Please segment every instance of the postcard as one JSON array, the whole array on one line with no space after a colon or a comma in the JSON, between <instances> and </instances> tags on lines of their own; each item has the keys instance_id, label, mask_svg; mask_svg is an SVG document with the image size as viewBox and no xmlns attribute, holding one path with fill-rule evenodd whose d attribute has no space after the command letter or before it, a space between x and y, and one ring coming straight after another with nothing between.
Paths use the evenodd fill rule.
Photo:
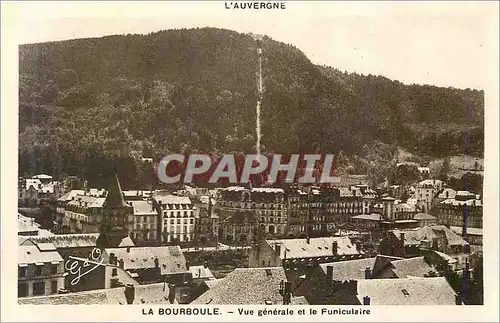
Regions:
<instances>
[{"instance_id":1,"label":"postcard","mask_svg":"<svg viewBox=\"0 0 500 323\"><path fill-rule=\"evenodd\" d=\"M322 2L274 1L56 2L2 2L2 319L13 321L358 321L490 321L498 319L498 2Z\"/></svg>"}]
</instances>

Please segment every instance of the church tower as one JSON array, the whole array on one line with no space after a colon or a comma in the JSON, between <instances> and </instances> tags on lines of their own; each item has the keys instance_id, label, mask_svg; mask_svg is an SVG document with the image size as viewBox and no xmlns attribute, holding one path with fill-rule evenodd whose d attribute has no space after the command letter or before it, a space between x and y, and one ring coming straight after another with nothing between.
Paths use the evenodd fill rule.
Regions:
<instances>
[{"instance_id":1,"label":"church tower","mask_svg":"<svg viewBox=\"0 0 500 323\"><path fill-rule=\"evenodd\" d=\"M117 176L115 175L111 182L106 199L103 204L100 228L100 235L97 242L97 246L102 249L113 247L118 247L122 240L124 238L129 235L133 228L133 218L134 214L133 207L126 202Z\"/></svg>"}]
</instances>

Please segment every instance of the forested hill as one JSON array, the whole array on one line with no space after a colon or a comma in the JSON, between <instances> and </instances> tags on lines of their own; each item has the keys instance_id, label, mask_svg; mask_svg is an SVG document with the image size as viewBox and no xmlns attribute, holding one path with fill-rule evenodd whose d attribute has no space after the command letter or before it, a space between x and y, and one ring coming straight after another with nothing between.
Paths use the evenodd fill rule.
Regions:
<instances>
[{"instance_id":1,"label":"forested hill","mask_svg":"<svg viewBox=\"0 0 500 323\"><path fill-rule=\"evenodd\" d=\"M168 152L253 152L255 141L256 74L258 62L256 43L251 35L213 28L162 31L146 35L128 35L24 45L20 46L19 131L20 175L45 172L60 176L68 174L79 175L97 183L102 175L117 167L125 183L134 183L134 179L126 177L135 172L134 158L153 155L158 158ZM408 85L381 77L343 73L333 68L314 65L301 51L293 46L264 37L262 41L263 54L264 94L262 106L262 141L265 151L289 153L327 152L360 155L375 142L406 148L412 152L440 157L465 152L466 134L470 134L468 154L483 155L483 122L484 108L483 91Z\"/></svg>"}]
</instances>

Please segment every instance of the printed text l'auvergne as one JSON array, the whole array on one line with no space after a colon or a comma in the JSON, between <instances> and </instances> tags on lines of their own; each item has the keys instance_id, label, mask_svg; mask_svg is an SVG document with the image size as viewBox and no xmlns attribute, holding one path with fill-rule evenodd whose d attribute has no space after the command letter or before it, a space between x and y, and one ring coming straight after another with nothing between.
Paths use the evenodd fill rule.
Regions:
<instances>
[{"instance_id":1,"label":"printed text l'auvergne","mask_svg":"<svg viewBox=\"0 0 500 323\"><path fill-rule=\"evenodd\" d=\"M231 2L225 2L225 9L235 9L258 10L275 10L286 9L286 2L270 1L265 2L261 1L233 1Z\"/></svg>"}]
</instances>

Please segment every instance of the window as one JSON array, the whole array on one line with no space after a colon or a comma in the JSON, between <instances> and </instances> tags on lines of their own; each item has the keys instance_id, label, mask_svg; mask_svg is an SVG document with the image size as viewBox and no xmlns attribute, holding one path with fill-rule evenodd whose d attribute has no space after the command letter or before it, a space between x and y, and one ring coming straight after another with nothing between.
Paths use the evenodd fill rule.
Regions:
<instances>
[{"instance_id":1,"label":"window","mask_svg":"<svg viewBox=\"0 0 500 323\"><path fill-rule=\"evenodd\" d=\"M44 295L45 293L45 282L37 282L33 283L33 295Z\"/></svg>"},{"instance_id":2,"label":"window","mask_svg":"<svg viewBox=\"0 0 500 323\"><path fill-rule=\"evenodd\" d=\"M37 276L41 276L42 274L42 267L44 266L40 265L36 265L35 274Z\"/></svg>"},{"instance_id":3,"label":"window","mask_svg":"<svg viewBox=\"0 0 500 323\"><path fill-rule=\"evenodd\" d=\"M409 296L410 295L408 291L406 289L402 289L402 292L404 296Z\"/></svg>"},{"instance_id":4,"label":"window","mask_svg":"<svg viewBox=\"0 0 500 323\"><path fill-rule=\"evenodd\" d=\"M52 271L51 269L53 275L57 274L58 272L58 265L56 264L52 264L52 269L51 267Z\"/></svg>"},{"instance_id":5,"label":"window","mask_svg":"<svg viewBox=\"0 0 500 323\"><path fill-rule=\"evenodd\" d=\"M112 268L112 276L117 276L117 268Z\"/></svg>"},{"instance_id":6,"label":"window","mask_svg":"<svg viewBox=\"0 0 500 323\"><path fill-rule=\"evenodd\" d=\"M19 283L18 286L18 297L24 297L28 296L28 284L26 283Z\"/></svg>"},{"instance_id":7,"label":"window","mask_svg":"<svg viewBox=\"0 0 500 323\"><path fill-rule=\"evenodd\" d=\"M19 278L24 278L26 277L27 267L18 267L18 274Z\"/></svg>"},{"instance_id":8,"label":"window","mask_svg":"<svg viewBox=\"0 0 500 323\"><path fill-rule=\"evenodd\" d=\"M51 292L52 294L56 294L58 291L58 282L56 281L52 281L51 284Z\"/></svg>"},{"instance_id":9,"label":"window","mask_svg":"<svg viewBox=\"0 0 500 323\"><path fill-rule=\"evenodd\" d=\"M194 219L190 219L190 224L194 224Z\"/></svg>"}]
</instances>

